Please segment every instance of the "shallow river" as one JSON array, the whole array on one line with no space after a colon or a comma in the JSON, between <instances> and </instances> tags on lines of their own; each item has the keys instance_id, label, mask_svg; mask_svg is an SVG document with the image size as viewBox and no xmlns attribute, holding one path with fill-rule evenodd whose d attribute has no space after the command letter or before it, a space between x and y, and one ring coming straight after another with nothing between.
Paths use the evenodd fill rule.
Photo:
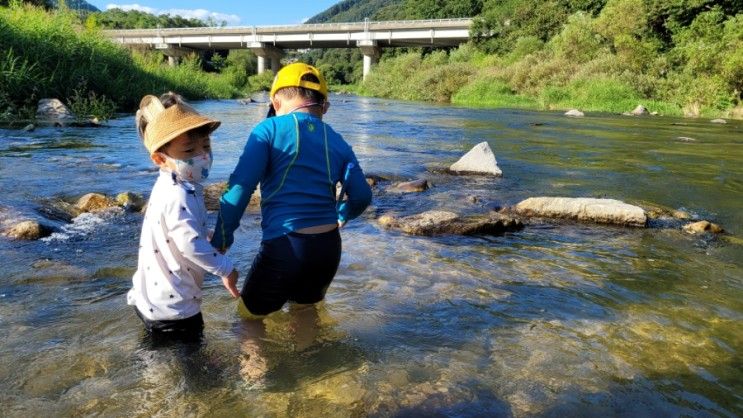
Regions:
<instances>
[{"instance_id":1,"label":"shallow river","mask_svg":"<svg viewBox=\"0 0 743 418\"><path fill-rule=\"evenodd\" d=\"M479 110L333 95L328 121L351 142L365 171L397 180L428 178L435 186L423 193L400 195L377 189L373 207L343 230L344 255L325 303L314 311L285 310L267 318L264 334L246 327L237 316L234 304L215 277L207 278L203 308L207 325L202 345L158 345L149 340L125 298L136 263L141 214L123 213L79 217L48 239L32 242L0 240L0 403L3 416L82 415L123 416L611 416L743 416L743 177L743 122L714 125L705 120L600 116L571 119L555 113L502 110ZM75 199L85 193L149 192L155 176L129 115L98 129L39 129L31 133L0 129L0 223L28 217L39 218L46 199ZM373 217L388 211L409 215L436 207L473 214L539 195L616 198L630 203L661 205L720 223L731 235L717 238L689 236L677 229L636 229L576 224L540 224L503 236L421 238L380 229ZM215 170L209 180L225 180L237 161L249 130L264 116L265 107L226 101L197 102L197 108L224 121L214 137ZM489 142L505 175L501 178L446 176L431 168L451 163L482 140ZM249 268L260 238L258 213L247 212L231 252L243 273Z\"/></svg>"}]
</instances>

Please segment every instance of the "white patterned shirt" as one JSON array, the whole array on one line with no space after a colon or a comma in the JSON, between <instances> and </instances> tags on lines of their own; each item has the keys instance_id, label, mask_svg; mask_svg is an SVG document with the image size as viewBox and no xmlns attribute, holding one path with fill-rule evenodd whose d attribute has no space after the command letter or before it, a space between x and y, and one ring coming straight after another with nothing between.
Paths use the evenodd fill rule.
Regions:
<instances>
[{"instance_id":1,"label":"white patterned shirt","mask_svg":"<svg viewBox=\"0 0 743 418\"><path fill-rule=\"evenodd\" d=\"M136 307L144 317L150 320L172 320L188 318L199 313L202 296L202 285L206 272L223 277L229 275L233 269L232 261L212 247L208 241L207 214L204 201L203 186L179 180L170 172L161 170L150 196L150 200L144 217L140 240L138 267L133 277L133 286L127 295L127 303Z\"/></svg>"}]
</instances>

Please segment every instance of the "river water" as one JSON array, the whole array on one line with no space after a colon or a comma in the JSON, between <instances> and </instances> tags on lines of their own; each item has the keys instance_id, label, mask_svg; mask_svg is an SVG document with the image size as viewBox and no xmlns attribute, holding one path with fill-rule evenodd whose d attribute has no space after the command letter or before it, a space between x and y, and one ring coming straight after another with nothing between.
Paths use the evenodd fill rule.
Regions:
<instances>
[{"instance_id":1,"label":"river water","mask_svg":"<svg viewBox=\"0 0 743 418\"><path fill-rule=\"evenodd\" d=\"M125 416L421 416L739 416L743 414L743 240L743 122L715 125L703 120L593 116L573 120L556 113L504 110L478 110L335 95L327 119L352 144L365 171L396 180L427 178L434 186L424 193L401 195L377 188L373 207L343 230L344 255L325 302L315 310L277 312L265 321L265 331L242 324L218 277L207 278L203 308L207 325L203 343L161 345L148 340L125 298L136 263L141 214L83 215L44 240L29 243L0 239L0 402L3 416L80 415ZM85 193L149 192L155 175L133 127L133 116L124 116L99 129L39 129L30 133L0 129L0 222L39 216L48 199L73 200ZM417 238L379 228L373 217L389 211L408 215L435 208L475 214L539 195L579 197L611 197L631 203L661 205L720 223L730 234L719 238L690 236L677 229L633 229L592 225L540 224L503 236ZM226 101L197 102L195 107L224 121L214 137L215 168L210 180L225 180L236 163L249 130L265 115L265 107ZM451 163L482 140L490 144L504 173L503 178L446 176L431 168ZM259 242L258 213L248 212L231 251L242 273L247 271Z\"/></svg>"}]
</instances>

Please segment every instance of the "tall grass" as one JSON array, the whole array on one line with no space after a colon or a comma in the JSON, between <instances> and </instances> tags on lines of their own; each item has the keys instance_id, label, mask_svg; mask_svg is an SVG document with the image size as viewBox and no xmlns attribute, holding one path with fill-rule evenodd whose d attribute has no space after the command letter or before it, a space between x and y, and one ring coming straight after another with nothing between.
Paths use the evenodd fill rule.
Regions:
<instances>
[{"instance_id":1,"label":"tall grass","mask_svg":"<svg viewBox=\"0 0 743 418\"><path fill-rule=\"evenodd\" d=\"M51 12L28 6L13 6L0 9L0 100L0 118L25 118L33 114L38 98L55 97L75 106L74 101L85 100L77 107L92 110L114 107L119 110L133 110L143 95L150 93L158 94L169 90L176 91L192 99L234 97L240 93L228 77L202 72L195 57L188 58L182 66L170 67L163 63L161 53L132 53L102 36L98 31L84 28L73 13L62 11Z\"/></svg>"}]
</instances>

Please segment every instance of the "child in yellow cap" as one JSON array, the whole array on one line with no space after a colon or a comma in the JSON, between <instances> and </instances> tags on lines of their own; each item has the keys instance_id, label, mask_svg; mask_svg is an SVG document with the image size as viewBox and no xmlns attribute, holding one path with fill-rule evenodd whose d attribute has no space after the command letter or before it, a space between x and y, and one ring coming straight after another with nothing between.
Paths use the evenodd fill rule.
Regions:
<instances>
[{"instance_id":1,"label":"child in yellow cap","mask_svg":"<svg viewBox=\"0 0 743 418\"><path fill-rule=\"evenodd\" d=\"M200 309L204 276L206 272L222 277L223 284L234 298L238 296L236 285L238 274L229 258L215 250L208 241L207 216L204 200L203 187L200 182L208 176L212 161L210 134L220 125L219 121L201 115L174 93L167 93L159 98L148 94L142 99L136 117L138 132L153 161L160 169L158 177L152 190L144 218L140 240L138 267L133 277L133 285L127 296L128 305L132 305L150 333L186 334L200 335L203 328L203 320Z\"/></svg>"},{"instance_id":2,"label":"child in yellow cap","mask_svg":"<svg viewBox=\"0 0 743 418\"><path fill-rule=\"evenodd\" d=\"M233 243L233 234L258 183L261 188L262 239L261 246L243 286L239 305L242 313L251 317L278 311L288 301L300 304L313 304L322 300L337 270L341 255L341 239L338 228L359 215L370 205L372 193L351 146L321 118L329 108L327 82L315 67L302 63L286 65L277 73L270 92L271 105L275 115L261 122L251 132L239 161L229 180L228 191L220 198L220 213L212 242L215 247L225 250ZM340 182L347 198L336 198L336 184Z\"/></svg>"}]
</instances>

